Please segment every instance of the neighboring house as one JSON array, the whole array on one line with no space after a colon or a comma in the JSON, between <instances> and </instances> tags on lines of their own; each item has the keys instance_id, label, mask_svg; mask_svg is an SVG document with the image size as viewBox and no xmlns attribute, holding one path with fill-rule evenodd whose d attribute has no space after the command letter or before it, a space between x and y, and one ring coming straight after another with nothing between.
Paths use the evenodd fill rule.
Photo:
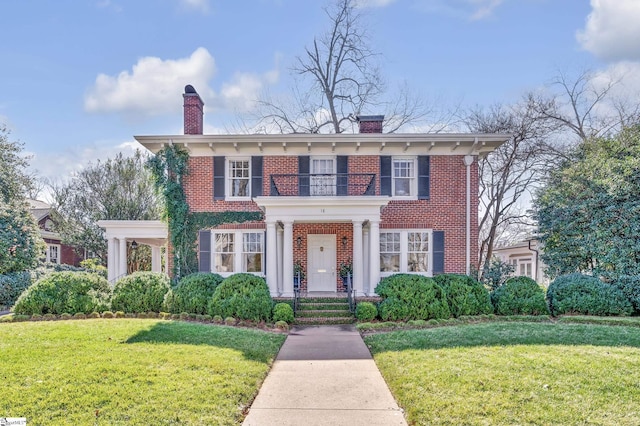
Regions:
<instances>
[{"instance_id":1,"label":"neighboring house","mask_svg":"<svg viewBox=\"0 0 640 426\"><path fill-rule=\"evenodd\" d=\"M46 252L44 261L57 264L65 264L78 266L83 257L78 255L73 247L68 245L62 244L60 235L54 231L54 224L51 215L51 206L44 202L37 200L28 200L30 207L30 211L36 220L41 235L46 245Z\"/></svg>"},{"instance_id":2,"label":"neighboring house","mask_svg":"<svg viewBox=\"0 0 640 426\"><path fill-rule=\"evenodd\" d=\"M541 284L548 285L550 280L544 275L545 266L541 259L541 247L536 239L530 239L508 246L494 249L493 255L502 261L511 264L514 268L514 276L526 276L531 278Z\"/></svg>"},{"instance_id":3,"label":"neighboring house","mask_svg":"<svg viewBox=\"0 0 640 426\"><path fill-rule=\"evenodd\" d=\"M239 272L248 272L265 276L272 295L288 297L293 295L293 267L299 262L307 274L300 288L310 292L339 292L345 289L337 271L342 263L353 262L353 285L358 295L372 294L380 278L396 273L432 275L443 273L466 273L477 257L478 223L478 156L484 156L510 138L504 134L382 134L382 116L359 116L360 134L269 134L203 135L203 102L192 86L186 86L184 96L184 135L135 136L137 140L154 154L171 143L189 151L189 173L183 182L190 210L194 212L263 211L264 220L200 230L198 237L200 270L216 272L224 276Z\"/></svg>"}]
</instances>

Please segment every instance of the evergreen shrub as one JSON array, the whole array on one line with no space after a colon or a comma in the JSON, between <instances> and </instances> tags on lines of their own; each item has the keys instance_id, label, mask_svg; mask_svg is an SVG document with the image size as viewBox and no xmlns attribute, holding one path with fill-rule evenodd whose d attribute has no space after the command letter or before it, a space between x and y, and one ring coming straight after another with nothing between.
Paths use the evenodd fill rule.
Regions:
<instances>
[{"instance_id":1,"label":"evergreen shrub","mask_svg":"<svg viewBox=\"0 0 640 426\"><path fill-rule=\"evenodd\" d=\"M493 306L492 306L489 293L485 286L470 276L454 274L443 274L433 277L434 281L442 287L446 294L446 300L452 315L456 318L465 315L477 315L493 313Z\"/></svg>"},{"instance_id":2,"label":"evergreen shrub","mask_svg":"<svg viewBox=\"0 0 640 426\"><path fill-rule=\"evenodd\" d=\"M223 281L223 277L217 274L211 273L203 273L199 272L188 275L181 279L176 287L168 291L164 299L164 306L168 313L180 313L185 312L197 314L206 314L208 302L212 297L218 285Z\"/></svg>"},{"instance_id":3,"label":"evergreen shrub","mask_svg":"<svg viewBox=\"0 0 640 426\"><path fill-rule=\"evenodd\" d=\"M443 288L432 279L421 275L407 274L396 274L382 279L374 291L383 299L379 306L379 314L382 320L387 321L409 320L416 319L449 318L451 314Z\"/></svg>"},{"instance_id":4,"label":"evergreen shrub","mask_svg":"<svg viewBox=\"0 0 640 426\"><path fill-rule=\"evenodd\" d=\"M547 291L547 298L551 312L555 316L566 313L602 316L617 315L632 315L633 309L631 303L619 288L613 285L604 283L597 278L579 273L573 273L560 276L551 283Z\"/></svg>"},{"instance_id":5,"label":"evergreen shrub","mask_svg":"<svg viewBox=\"0 0 640 426\"><path fill-rule=\"evenodd\" d=\"M549 310L545 298L544 290L532 279L528 277L520 276L511 278L503 285L494 290L491 295L491 299L497 315L549 315Z\"/></svg>"},{"instance_id":6,"label":"evergreen shrub","mask_svg":"<svg viewBox=\"0 0 640 426\"><path fill-rule=\"evenodd\" d=\"M284 321L290 324L294 322L294 312L289 303L278 303L274 306L273 313L273 321L277 322L278 321Z\"/></svg>"},{"instance_id":7,"label":"evergreen shrub","mask_svg":"<svg viewBox=\"0 0 640 426\"><path fill-rule=\"evenodd\" d=\"M233 317L241 320L266 321L270 320L272 311L273 303L268 287L264 278L248 273L238 273L225 278L216 289L208 305L208 314L213 317L219 315L225 318L229 317Z\"/></svg>"},{"instance_id":8,"label":"evergreen shrub","mask_svg":"<svg viewBox=\"0 0 640 426\"><path fill-rule=\"evenodd\" d=\"M162 305L166 294L169 290L169 279L165 274L154 272L137 272L119 279L114 288L112 302L112 310L118 310L128 313L145 313L149 311L158 312L162 311Z\"/></svg>"},{"instance_id":9,"label":"evergreen shrub","mask_svg":"<svg viewBox=\"0 0 640 426\"><path fill-rule=\"evenodd\" d=\"M373 303L364 301L366 302L361 302L356 305L356 317L358 321L363 322L367 322L371 321L377 317L378 313L376 306Z\"/></svg>"}]
</instances>

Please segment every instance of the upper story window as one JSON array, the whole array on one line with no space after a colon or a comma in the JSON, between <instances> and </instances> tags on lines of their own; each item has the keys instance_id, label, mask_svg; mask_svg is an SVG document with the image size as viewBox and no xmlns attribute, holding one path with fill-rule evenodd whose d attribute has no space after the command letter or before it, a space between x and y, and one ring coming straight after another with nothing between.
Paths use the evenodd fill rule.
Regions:
<instances>
[{"instance_id":1,"label":"upper story window","mask_svg":"<svg viewBox=\"0 0 640 426\"><path fill-rule=\"evenodd\" d=\"M228 159L228 172L229 192L228 190L229 197L250 197L251 195L250 191L251 187L250 182L251 176L250 163L249 159Z\"/></svg>"},{"instance_id":2,"label":"upper story window","mask_svg":"<svg viewBox=\"0 0 640 426\"><path fill-rule=\"evenodd\" d=\"M263 156L241 157L235 157L215 156L213 159L213 196L214 200L244 201L262 195L263 173Z\"/></svg>"},{"instance_id":3,"label":"upper story window","mask_svg":"<svg viewBox=\"0 0 640 426\"><path fill-rule=\"evenodd\" d=\"M330 157L311 157L310 195L314 196L335 195L336 193L336 180L335 159Z\"/></svg>"},{"instance_id":4,"label":"upper story window","mask_svg":"<svg viewBox=\"0 0 640 426\"><path fill-rule=\"evenodd\" d=\"M380 194L394 197L402 199L421 200L425 200L430 198L430 156L418 155L420 156L380 156Z\"/></svg>"},{"instance_id":5,"label":"upper story window","mask_svg":"<svg viewBox=\"0 0 640 426\"><path fill-rule=\"evenodd\" d=\"M415 158L394 158L392 163L393 165L393 186L392 184L393 192L392 196L415 196L416 187L415 170Z\"/></svg>"}]
</instances>

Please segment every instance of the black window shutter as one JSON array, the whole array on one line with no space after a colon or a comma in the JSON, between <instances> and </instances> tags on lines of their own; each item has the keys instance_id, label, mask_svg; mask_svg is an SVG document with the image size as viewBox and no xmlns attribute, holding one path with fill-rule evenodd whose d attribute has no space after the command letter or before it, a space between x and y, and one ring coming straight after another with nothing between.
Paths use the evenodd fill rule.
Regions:
<instances>
[{"instance_id":1,"label":"black window shutter","mask_svg":"<svg viewBox=\"0 0 640 426\"><path fill-rule=\"evenodd\" d=\"M211 231L199 231L199 265L198 272L211 272Z\"/></svg>"},{"instance_id":2,"label":"black window shutter","mask_svg":"<svg viewBox=\"0 0 640 426\"><path fill-rule=\"evenodd\" d=\"M430 156L418 156L418 199L429 199L430 195Z\"/></svg>"},{"instance_id":3,"label":"black window shutter","mask_svg":"<svg viewBox=\"0 0 640 426\"><path fill-rule=\"evenodd\" d=\"M213 156L214 178L214 200L225 200L225 156Z\"/></svg>"},{"instance_id":4,"label":"black window shutter","mask_svg":"<svg viewBox=\"0 0 640 426\"><path fill-rule=\"evenodd\" d=\"M298 174L299 172L298 181L298 196L310 196L310 181L309 177L310 163L310 156L298 156Z\"/></svg>"},{"instance_id":5,"label":"black window shutter","mask_svg":"<svg viewBox=\"0 0 640 426\"><path fill-rule=\"evenodd\" d=\"M444 272L445 241L444 236L444 231L433 231L433 269L433 275L443 274Z\"/></svg>"},{"instance_id":6,"label":"black window shutter","mask_svg":"<svg viewBox=\"0 0 640 426\"><path fill-rule=\"evenodd\" d=\"M391 187L392 177L392 160L391 156L380 156L380 191L381 195L392 195Z\"/></svg>"},{"instance_id":7,"label":"black window shutter","mask_svg":"<svg viewBox=\"0 0 640 426\"><path fill-rule=\"evenodd\" d=\"M337 156L336 161L336 166L338 176L337 177L337 195L342 196L348 195L348 156Z\"/></svg>"},{"instance_id":8,"label":"black window shutter","mask_svg":"<svg viewBox=\"0 0 640 426\"><path fill-rule=\"evenodd\" d=\"M251 156L251 174L252 178L251 193L251 197L262 196L263 192L263 156Z\"/></svg>"}]
</instances>

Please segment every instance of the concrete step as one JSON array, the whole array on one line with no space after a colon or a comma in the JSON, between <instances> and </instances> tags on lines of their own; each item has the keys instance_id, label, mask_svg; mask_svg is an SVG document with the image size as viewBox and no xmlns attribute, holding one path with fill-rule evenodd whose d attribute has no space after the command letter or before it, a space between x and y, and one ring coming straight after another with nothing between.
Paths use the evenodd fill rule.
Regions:
<instances>
[{"instance_id":1,"label":"concrete step","mask_svg":"<svg viewBox=\"0 0 640 426\"><path fill-rule=\"evenodd\" d=\"M296 317L294 324L299 325L315 325L338 324L350 324L355 322L355 317L351 316L349 317Z\"/></svg>"},{"instance_id":2,"label":"concrete step","mask_svg":"<svg viewBox=\"0 0 640 426\"><path fill-rule=\"evenodd\" d=\"M296 316L297 318L304 317L337 317L351 317L352 315L347 308L347 310L301 310L297 311Z\"/></svg>"},{"instance_id":3,"label":"concrete step","mask_svg":"<svg viewBox=\"0 0 640 426\"><path fill-rule=\"evenodd\" d=\"M348 310L349 308L348 303L301 303L297 306L299 310Z\"/></svg>"}]
</instances>

